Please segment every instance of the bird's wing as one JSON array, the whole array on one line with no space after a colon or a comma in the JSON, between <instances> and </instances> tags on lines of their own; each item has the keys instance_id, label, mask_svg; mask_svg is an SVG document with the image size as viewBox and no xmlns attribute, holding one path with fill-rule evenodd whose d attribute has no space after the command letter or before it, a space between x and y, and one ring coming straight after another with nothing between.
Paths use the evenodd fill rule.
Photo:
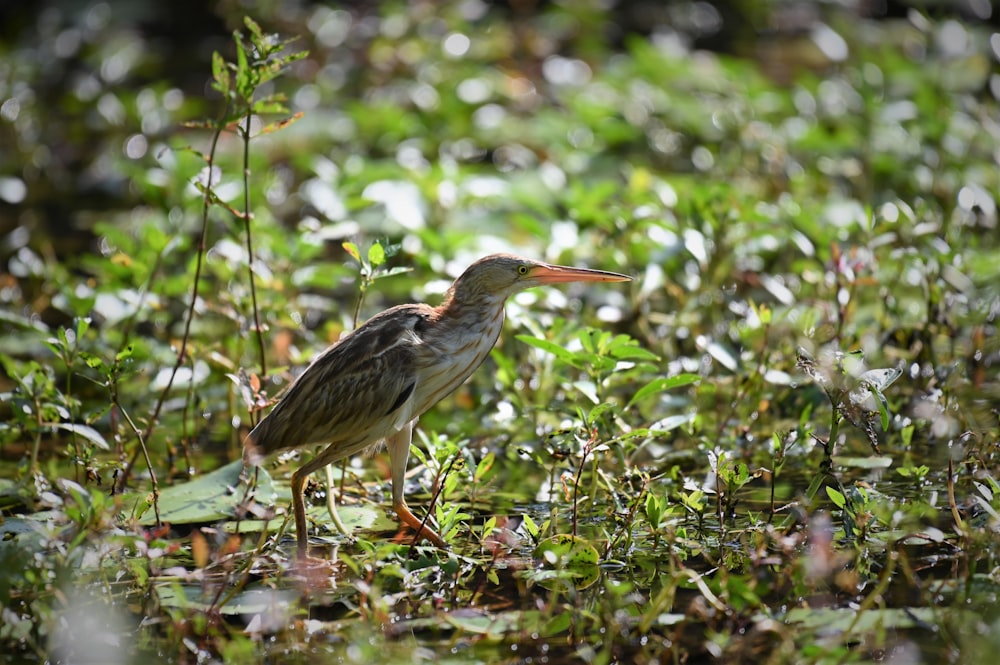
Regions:
<instances>
[{"instance_id":1,"label":"bird's wing","mask_svg":"<svg viewBox=\"0 0 1000 665\"><path fill-rule=\"evenodd\" d=\"M379 314L319 355L298 378L275 407L250 435L253 442L265 454L288 448L317 443L341 443L344 447L344 456L353 454L402 427L418 414L412 414L412 396L416 387L421 341L417 332L433 311L428 306L402 305Z\"/></svg>"}]
</instances>

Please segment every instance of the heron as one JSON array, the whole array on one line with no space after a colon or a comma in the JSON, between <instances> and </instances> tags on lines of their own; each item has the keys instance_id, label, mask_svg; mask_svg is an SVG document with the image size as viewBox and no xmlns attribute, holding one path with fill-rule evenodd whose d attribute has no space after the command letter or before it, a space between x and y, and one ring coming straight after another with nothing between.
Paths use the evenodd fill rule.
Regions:
<instances>
[{"instance_id":1,"label":"heron","mask_svg":"<svg viewBox=\"0 0 1000 665\"><path fill-rule=\"evenodd\" d=\"M404 498L404 480L413 429L421 415L461 385L482 364L498 339L505 317L505 301L513 294L532 287L571 282L622 282L631 280L630 276L606 271L549 264L508 254L491 254L473 263L452 283L440 305L404 304L382 311L320 353L293 382L271 411L252 430L245 440L244 459L247 465L259 465L264 458L280 451L325 444L324 449L291 474L291 488L298 556L305 559L308 549L308 529L303 491L308 476L327 465L360 453L384 440L389 455L392 489L392 506L400 522L414 529L418 537L444 549L448 545L431 527L412 513ZM331 498L329 512L338 531L350 538Z\"/></svg>"}]
</instances>

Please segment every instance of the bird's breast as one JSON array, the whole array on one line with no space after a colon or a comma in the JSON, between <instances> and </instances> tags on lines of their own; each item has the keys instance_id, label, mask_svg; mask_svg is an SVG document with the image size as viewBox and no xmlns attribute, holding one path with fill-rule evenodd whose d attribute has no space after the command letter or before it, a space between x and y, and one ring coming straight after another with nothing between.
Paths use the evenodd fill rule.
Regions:
<instances>
[{"instance_id":1,"label":"bird's breast","mask_svg":"<svg viewBox=\"0 0 1000 665\"><path fill-rule=\"evenodd\" d=\"M419 373L414 398L414 416L420 415L457 388L483 363L498 339L504 320L504 311L501 307L485 316L477 317L464 317L442 322L441 334L432 334L430 330L423 336L422 351L430 356L425 363L421 363L422 369Z\"/></svg>"}]
</instances>

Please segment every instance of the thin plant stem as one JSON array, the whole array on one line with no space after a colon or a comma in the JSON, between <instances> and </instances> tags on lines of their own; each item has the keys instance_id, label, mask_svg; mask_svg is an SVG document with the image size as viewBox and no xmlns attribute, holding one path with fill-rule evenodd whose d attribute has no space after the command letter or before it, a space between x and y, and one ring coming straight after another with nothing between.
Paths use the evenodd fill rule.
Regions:
<instances>
[{"instance_id":1,"label":"thin plant stem","mask_svg":"<svg viewBox=\"0 0 1000 665\"><path fill-rule=\"evenodd\" d=\"M596 426L591 432L588 440L584 446L580 463L578 467L574 481L573 510L572 524L573 528L573 536L578 536L578 520L579 488L586 460L590 453L593 445L597 439L597 430Z\"/></svg>"},{"instance_id":2,"label":"thin plant stem","mask_svg":"<svg viewBox=\"0 0 1000 665\"><path fill-rule=\"evenodd\" d=\"M261 379L267 376L266 350L257 297L254 273L254 254L252 238L252 216L250 204L250 165L249 161L250 149L250 131L252 116L252 104L248 104L244 127L242 132L243 144L243 172L244 208L243 219L245 227L246 246L248 261L248 276L252 305L254 324L259 350L261 370Z\"/></svg>"},{"instance_id":3,"label":"thin plant stem","mask_svg":"<svg viewBox=\"0 0 1000 665\"><path fill-rule=\"evenodd\" d=\"M158 481L148 451L143 434L139 429L128 413L121 404L118 396L117 383L116 379L111 382L111 397L112 403L115 407L122 415L139 442L139 449L144 457L146 463L149 470L152 488L153 501L152 502L157 525L161 524L158 502L159 496Z\"/></svg>"},{"instance_id":4,"label":"thin plant stem","mask_svg":"<svg viewBox=\"0 0 1000 665\"><path fill-rule=\"evenodd\" d=\"M360 315L365 298L370 277L362 274L362 280L353 316L352 325L352 329L357 329L359 323ZM341 498L344 494L349 458L344 458L340 463L341 475L338 493ZM331 496L332 488L331 476L328 473L327 480L327 488L328 496ZM333 516L333 511L330 515Z\"/></svg>"},{"instance_id":5,"label":"thin plant stem","mask_svg":"<svg viewBox=\"0 0 1000 665\"><path fill-rule=\"evenodd\" d=\"M425 529L437 502L444 488L445 481L450 474L455 464L460 457L457 453L450 457L447 464L435 479L434 484L434 490L427 508L427 511L420 525L420 529L415 533L411 544L411 548L416 545Z\"/></svg>"},{"instance_id":6,"label":"thin plant stem","mask_svg":"<svg viewBox=\"0 0 1000 665\"><path fill-rule=\"evenodd\" d=\"M179 370L186 361L187 348L190 338L191 328L195 315L204 260L207 249L207 238L209 222L209 213L212 203L213 170L218 143L224 129L229 107L228 103L212 135L209 153L206 158L207 168L207 181L204 188L201 231L196 256L196 262L190 301L186 315L184 329L176 359L166 385L160 393L149 419L145 430L140 438L141 450L146 450L143 442L149 440L156 425L164 404ZM119 477L115 492L120 493L124 491L133 468L141 451L136 450Z\"/></svg>"}]
</instances>

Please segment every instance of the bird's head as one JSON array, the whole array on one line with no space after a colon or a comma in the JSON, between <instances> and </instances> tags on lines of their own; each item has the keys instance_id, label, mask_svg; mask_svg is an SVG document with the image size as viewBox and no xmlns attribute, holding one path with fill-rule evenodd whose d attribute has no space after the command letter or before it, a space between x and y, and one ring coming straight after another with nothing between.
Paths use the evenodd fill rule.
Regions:
<instances>
[{"instance_id":1,"label":"bird's head","mask_svg":"<svg viewBox=\"0 0 1000 665\"><path fill-rule=\"evenodd\" d=\"M549 264L508 254L493 254L485 257L470 265L451 287L450 298L462 302L502 302L515 293L528 288L549 284L573 282L611 282L630 281L631 277L611 272Z\"/></svg>"}]
</instances>

